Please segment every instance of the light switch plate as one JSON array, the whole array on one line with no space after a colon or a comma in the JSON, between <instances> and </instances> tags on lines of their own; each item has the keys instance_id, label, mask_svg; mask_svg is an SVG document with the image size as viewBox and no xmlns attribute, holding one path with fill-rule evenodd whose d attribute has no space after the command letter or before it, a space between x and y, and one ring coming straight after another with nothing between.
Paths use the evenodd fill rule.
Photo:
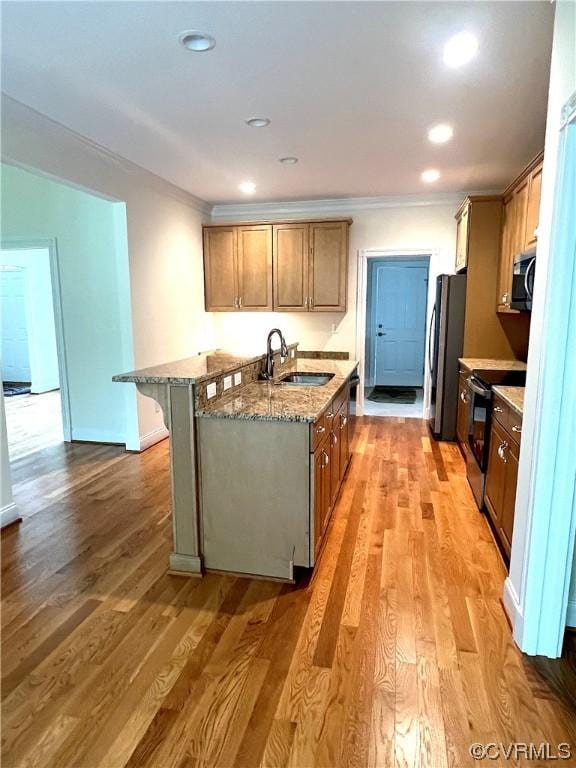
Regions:
<instances>
[{"instance_id":1,"label":"light switch plate","mask_svg":"<svg viewBox=\"0 0 576 768\"><path fill-rule=\"evenodd\" d=\"M232 387L232 377L230 376L225 376L223 380L223 386L224 392Z\"/></svg>"},{"instance_id":2,"label":"light switch plate","mask_svg":"<svg viewBox=\"0 0 576 768\"><path fill-rule=\"evenodd\" d=\"M234 374L234 385L236 386L240 384L242 380L242 376L241 372L238 372Z\"/></svg>"},{"instance_id":3,"label":"light switch plate","mask_svg":"<svg viewBox=\"0 0 576 768\"><path fill-rule=\"evenodd\" d=\"M208 384L206 389L206 393L207 399L210 399L216 396L217 392L216 382L211 382L213 383Z\"/></svg>"},{"instance_id":4,"label":"light switch plate","mask_svg":"<svg viewBox=\"0 0 576 768\"><path fill-rule=\"evenodd\" d=\"M291 349L293 350L290 350L290 356L291 358L295 358L296 354L296 350L295 349Z\"/></svg>"}]
</instances>

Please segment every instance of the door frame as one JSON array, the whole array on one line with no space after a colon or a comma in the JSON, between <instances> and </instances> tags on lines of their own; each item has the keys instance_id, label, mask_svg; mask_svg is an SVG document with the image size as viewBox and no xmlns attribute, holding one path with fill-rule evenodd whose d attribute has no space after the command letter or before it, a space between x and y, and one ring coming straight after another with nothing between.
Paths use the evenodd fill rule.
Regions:
<instances>
[{"instance_id":1,"label":"door frame","mask_svg":"<svg viewBox=\"0 0 576 768\"><path fill-rule=\"evenodd\" d=\"M430 264L437 263L438 249L428 248L393 249L387 248L358 249L357 274L356 337L355 357L359 362L359 371L360 381L357 393L357 409L358 415L364 415L365 364L366 322L368 277L368 265L370 259L405 261L420 258L428 260L428 273L429 279L426 309L426 327L429 321L430 293ZM427 364L427 351L425 347L424 394L424 417L428 409L430 386L430 380Z\"/></svg>"},{"instance_id":2,"label":"door frame","mask_svg":"<svg viewBox=\"0 0 576 768\"><path fill-rule=\"evenodd\" d=\"M57 244L57 238L43 238L12 237L0 239L0 250L47 250L49 255L52 289L52 298L54 310L55 331L60 385L62 419L64 442L71 442L72 428L68 378L67 359L62 307L60 271Z\"/></svg>"}]
</instances>

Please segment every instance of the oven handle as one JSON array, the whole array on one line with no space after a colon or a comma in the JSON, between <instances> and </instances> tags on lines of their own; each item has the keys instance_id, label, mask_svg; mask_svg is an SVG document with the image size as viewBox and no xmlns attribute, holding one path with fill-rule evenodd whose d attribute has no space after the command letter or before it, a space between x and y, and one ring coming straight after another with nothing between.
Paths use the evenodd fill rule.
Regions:
<instances>
[{"instance_id":1,"label":"oven handle","mask_svg":"<svg viewBox=\"0 0 576 768\"><path fill-rule=\"evenodd\" d=\"M526 295L531 302L533 296L533 292L529 286L529 277L530 273L535 267L536 261L536 257L533 257L528 266L525 273L524 280L524 287Z\"/></svg>"},{"instance_id":2,"label":"oven handle","mask_svg":"<svg viewBox=\"0 0 576 768\"><path fill-rule=\"evenodd\" d=\"M473 377L468 377L467 383L470 389L477 394L486 398L489 399L492 397L492 391L480 385L476 381Z\"/></svg>"}]
</instances>

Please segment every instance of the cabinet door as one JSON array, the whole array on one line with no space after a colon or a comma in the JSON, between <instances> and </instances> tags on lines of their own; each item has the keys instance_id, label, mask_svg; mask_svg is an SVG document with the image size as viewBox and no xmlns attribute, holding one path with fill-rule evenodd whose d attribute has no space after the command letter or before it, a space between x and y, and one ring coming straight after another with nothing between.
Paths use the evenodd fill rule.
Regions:
<instances>
[{"instance_id":1,"label":"cabinet door","mask_svg":"<svg viewBox=\"0 0 576 768\"><path fill-rule=\"evenodd\" d=\"M510 555L513 529L518 472L519 450L517 445L512 441L509 441L509 446L504 453L505 459L505 469L500 520L500 537L503 545L508 555Z\"/></svg>"},{"instance_id":2,"label":"cabinet door","mask_svg":"<svg viewBox=\"0 0 576 768\"><path fill-rule=\"evenodd\" d=\"M267 224L262 226L242 226L237 228L238 300L239 309L247 311L271 311L273 307L272 298L272 226Z\"/></svg>"},{"instance_id":3,"label":"cabinet door","mask_svg":"<svg viewBox=\"0 0 576 768\"><path fill-rule=\"evenodd\" d=\"M321 546L323 531L324 533L325 503L324 495L325 491L324 475L327 473L327 455L324 444L314 452L314 553L317 555Z\"/></svg>"},{"instance_id":4,"label":"cabinet door","mask_svg":"<svg viewBox=\"0 0 576 768\"><path fill-rule=\"evenodd\" d=\"M331 493L330 497L332 506L334 504L338 493L341 478L340 461L340 432L341 414L339 411L334 417L332 421L332 429L330 435L330 462L331 470L330 474L331 484Z\"/></svg>"},{"instance_id":5,"label":"cabinet door","mask_svg":"<svg viewBox=\"0 0 576 768\"><path fill-rule=\"evenodd\" d=\"M457 273L467 267L468 247L469 217L470 207L468 204L463 210L460 217L457 222L456 256L456 264L455 266Z\"/></svg>"},{"instance_id":6,"label":"cabinet door","mask_svg":"<svg viewBox=\"0 0 576 768\"><path fill-rule=\"evenodd\" d=\"M339 443L340 447L339 458L340 480L341 482L347 469L350 456L349 434L348 415L348 403L345 403L342 408L340 415L339 428Z\"/></svg>"},{"instance_id":7,"label":"cabinet door","mask_svg":"<svg viewBox=\"0 0 576 768\"><path fill-rule=\"evenodd\" d=\"M273 226L274 295L274 309L278 311L308 311L308 263L309 241L309 226L305 224L279 224Z\"/></svg>"},{"instance_id":8,"label":"cabinet door","mask_svg":"<svg viewBox=\"0 0 576 768\"><path fill-rule=\"evenodd\" d=\"M203 237L204 251L205 307L207 311L228 311L235 310L237 306L237 238L236 227L218 227L216 228L205 228Z\"/></svg>"},{"instance_id":9,"label":"cabinet door","mask_svg":"<svg viewBox=\"0 0 576 768\"><path fill-rule=\"evenodd\" d=\"M308 287L309 307L310 311L346 311L347 262L348 246L348 224L344 222L325 222L310 225L309 283Z\"/></svg>"},{"instance_id":10,"label":"cabinet door","mask_svg":"<svg viewBox=\"0 0 576 768\"><path fill-rule=\"evenodd\" d=\"M513 192L515 202L514 207L514 212L512 242L512 263L515 256L524 251L525 236L529 186L529 178L525 178Z\"/></svg>"},{"instance_id":11,"label":"cabinet door","mask_svg":"<svg viewBox=\"0 0 576 768\"><path fill-rule=\"evenodd\" d=\"M540 199L541 195L542 165L540 165L531 173L528 188L526 212L526 221L524 243L524 251L536 245L537 239L537 231L539 220Z\"/></svg>"},{"instance_id":12,"label":"cabinet door","mask_svg":"<svg viewBox=\"0 0 576 768\"><path fill-rule=\"evenodd\" d=\"M486 505L497 530L499 530L501 525L503 497L506 468L506 454L508 443L505 433L493 422L490 437L490 444L485 493Z\"/></svg>"},{"instance_id":13,"label":"cabinet door","mask_svg":"<svg viewBox=\"0 0 576 768\"><path fill-rule=\"evenodd\" d=\"M466 382L466 374L460 374L459 379L458 401L457 414L457 436L460 443L464 445L467 441L469 414L469 401L470 397L468 388Z\"/></svg>"},{"instance_id":14,"label":"cabinet door","mask_svg":"<svg viewBox=\"0 0 576 768\"><path fill-rule=\"evenodd\" d=\"M513 247L516 223L516 218L517 200L513 195L503 206L503 222L499 268L497 296L497 306L500 311L509 309L511 300L512 282L513 262L514 256Z\"/></svg>"}]
</instances>

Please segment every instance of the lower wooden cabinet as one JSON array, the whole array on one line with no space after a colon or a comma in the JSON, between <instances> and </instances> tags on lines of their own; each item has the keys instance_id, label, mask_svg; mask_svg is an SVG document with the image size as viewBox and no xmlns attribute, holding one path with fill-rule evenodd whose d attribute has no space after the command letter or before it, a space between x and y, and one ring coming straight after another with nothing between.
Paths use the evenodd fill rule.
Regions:
<instances>
[{"instance_id":1,"label":"lower wooden cabinet","mask_svg":"<svg viewBox=\"0 0 576 768\"><path fill-rule=\"evenodd\" d=\"M314 557L316 558L322 546L328 523L350 460L350 446L348 420L348 387L346 386L334 399L326 411L312 427L311 445L314 449L313 476L313 501Z\"/></svg>"},{"instance_id":2,"label":"lower wooden cabinet","mask_svg":"<svg viewBox=\"0 0 576 768\"><path fill-rule=\"evenodd\" d=\"M513 531L519 456L519 425L521 417L496 397L494 403L498 411L494 411L490 437L490 444L485 493L485 504L493 524L493 528L505 553L510 556Z\"/></svg>"}]
</instances>

